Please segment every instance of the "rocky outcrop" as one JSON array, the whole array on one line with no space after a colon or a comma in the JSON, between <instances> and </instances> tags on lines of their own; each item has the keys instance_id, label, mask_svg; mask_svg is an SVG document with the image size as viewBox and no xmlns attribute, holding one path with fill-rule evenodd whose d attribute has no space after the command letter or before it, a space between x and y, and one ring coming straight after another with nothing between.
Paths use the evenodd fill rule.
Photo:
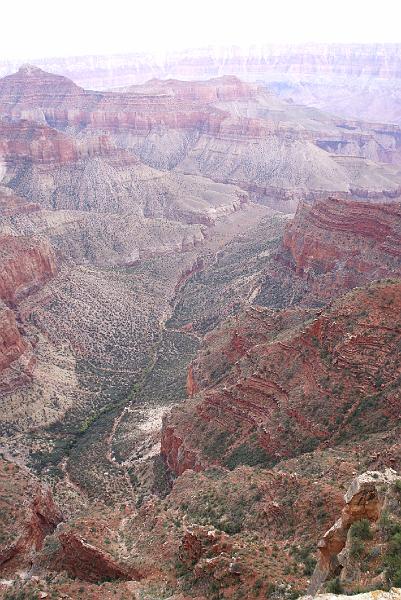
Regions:
<instances>
[{"instance_id":1,"label":"rocky outcrop","mask_svg":"<svg viewBox=\"0 0 401 600\"><path fill-rule=\"evenodd\" d=\"M60 562L59 568L66 570L71 577L75 577L88 582L96 582L119 579L130 580L135 580L140 579L140 574L135 570L124 564L124 562L116 560L111 554L100 548L95 546L84 539L76 532L70 530L65 532L61 532L57 537L58 542L61 546L59 550Z\"/></svg>"},{"instance_id":2,"label":"rocky outcrop","mask_svg":"<svg viewBox=\"0 0 401 600\"><path fill-rule=\"evenodd\" d=\"M50 244L46 241L33 238L20 236L2 235L0 239L0 299L11 304L32 292L54 277L57 271L55 256Z\"/></svg>"},{"instance_id":3,"label":"rocky outcrop","mask_svg":"<svg viewBox=\"0 0 401 600\"><path fill-rule=\"evenodd\" d=\"M229 536L223 532L210 527L195 526L187 527L183 535L179 550L179 557L182 562L192 566L203 558L214 556L220 556L224 553L231 553L233 550L233 543Z\"/></svg>"},{"instance_id":4,"label":"rocky outcrop","mask_svg":"<svg viewBox=\"0 0 401 600\"><path fill-rule=\"evenodd\" d=\"M0 460L0 480L2 492L0 517L1 521L0 564L0 569L3 575L31 566L37 551L41 549L47 535L53 532L62 519L62 514L54 502L50 490L42 485L23 468L15 464L4 460Z\"/></svg>"},{"instance_id":5,"label":"rocky outcrop","mask_svg":"<svg viewBox=\"0 0 401 600\"><path fill-rule=\"evenodd\" d=\"M185 446L185 439L179 436L175 427L169 425L169 421L165 419L163 423L161 449L161 454L166 464L172 473L176 476L182 475L187 469L198 471L203 468L198 453L194 450Z\"/></svg>"},{"instance_id":6,"label":"rocky outcrop","mask_svg":"<svg viewBox=\"0 0 401 600\"><path fill-rule=\"evenodd\" d=\"M385 203L359 202L336 198L328 198L309 203L301 202L294 219L287 227L283 240L284 251L288 252L290 265L298 276L306 280L313 294L318 297L328 299L342 290L361 285L375 279L401 276L401 203ZM283 258L285 263L288 259L284 253Z\"/></svg>"},{"instance_id":7,"label":"rocky outcrop","mask_svg":"<svg viewBox=\"0 0 401 600\"><path fill-rule=\"evenodd\" d=\"M315 595L325 581L337 575L340 586L345 585L350 592L361 587L375 590L375 586L388 587L392 584L393 573L387 571L390 564L386 558L391 543L391 536L400 528L398 510L400 478L394 470L388 469L383 472L369 471L358 476L354 479L345 495L345 504L340 518L325 534L318 545L319 552L318 561L308 591L310 595ZM372 563L371 567L360 569L355 567L355 563L364 560ZM373 570L373 562L376 562L376 571ZM364 543L369 545L369 549L365 550Z\"/></svg>"},{"instance_id":8,"label":"rocky outcrop","mask_svg":"<svg viewBox=\"0 0 401 600\"><path fill-rule=\"evenodd\" d=\"M346 503L339 520L327 531L318 545L319 553L319 559L310 586L310 593L314 594L329 577L339 573L343 567L341 553L346 544L349 530L352 524L363 519L373 522L377 521L383 509L385 496L388 492L388 488L398 480L397 473L389 469L385 473L375 472L368 472L357 477L351 484L345 496Z\"/></svg>"},{"instance_id":9,"label":"rocky outcrop","mask_svg":"<svg viewBox=\"0 0 401 600\"><path fill-rule=\"evenodd\" d=\"M335 302L330 309L313 315L302 325L289 327L290 319L283 322L281 313L273 314L265 310L256 319L251 313L245 326L230 322L222 326L216 335L221 341L204 349L203 359L193 367L199 389L205 389L198 396L177 408L164 422L161 451L169 470L178 475L188 468L199 469L211 464L222 464L232 469L239 464L258 464L269 466L284 458L298 455L318 447L323 448L339 441L357 437L360 430L377 431L394 426L398 421L401 398L396 383L401 375L397 351L400 335L401 293L400 283L384 282L365 289L359 289Z\"/></svg>"},{"instance_id":10,"label":"rocky outcrop","mask_svg":"<svg viewBox=\"0 0 401 600\"><path fill-rule=\"evenodd\" d=\"M0 373L7 368L24 353L27 347L27 343L21 335L16 323L15 314L9 309L3 305L0 305Z\"/></svg>"}]
</instances>

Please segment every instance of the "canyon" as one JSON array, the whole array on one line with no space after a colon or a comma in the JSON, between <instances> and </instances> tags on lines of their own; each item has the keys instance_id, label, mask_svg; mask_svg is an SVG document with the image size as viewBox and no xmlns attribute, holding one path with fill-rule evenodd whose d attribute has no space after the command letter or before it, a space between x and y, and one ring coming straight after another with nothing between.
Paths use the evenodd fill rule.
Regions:
<instances>
[{"instance_id":1,"label":"canyon","mask_svg":"<svg viewBox=\"0 0 401 600\"><path fill-rule=\"evenodd\" d=\"M334 118L315 109L286 101L260 86L242 82L234 76L226 76L205 82L153 81L118 92L98 92L86 91L64 77L47 73L38 68L27 65L0 80L0 114L3 131L2 153L9 172L4 180L18 193L40 198L56 163L58 176L64 181L77 160L82 161L86 170L106 168L112 180L109 185L126 187L125 181L140 169L139 178L153 178L145 166L174 174L180 181L188 175L208 178L215 182L236 185L250 193L252 199L276 209L293 212L299 199L320 197L330 191L353 197L368 198L398 197L400 193L400 126ZM26 159L35 174L30 177L40 189L26 190Z\"/></svg>"},{"instance_id":2,"label":"canyon","mask_svg":"<svg viewBox=\"0 0 401 600\"><path fill-rule=\"evenodd\" d=\"M401 107L399 99L401 72L401 44L310 44L266 44L262 46L198 48L156 55L144 53L98 56L56 57L35 60L35 65L46 71L63 74L87 89L104 90L144 83L153 78L166 79L176 78L187 80L206 79L228 75L234 75L246 81L263 83L275 90L280 96L344 117L401 124ZM19 66L18 61L0 61L0 74L4 76L14 72Z\"/></svg>"},{"instance_id":3,"label":"canyon","mask_svg":"<svg viewBox=\"0 0 401 600\"><path fill-rule=\"evenodd\" d=\"M395 86L401 74L399 48L395 45L373 59L359 48L309 49L303 57L271 48L244 63L240 53L212 57L187 54L187 71L177 56L162 65L129 61L111 69L112 84L99 65L94 75L84 60L51 64L78 81L26 64L0 80L0 598L35 598L215 600L249 598L280 600L358 592L396 598L401 586L401 565L396 561L400 527L401 293L401 123L381 111L337 114L300 94L295 100L277 82L279 73L316 77L323 72L333 83L353 69L356 79L369 75Z\"/></svg>"}]
</instances>

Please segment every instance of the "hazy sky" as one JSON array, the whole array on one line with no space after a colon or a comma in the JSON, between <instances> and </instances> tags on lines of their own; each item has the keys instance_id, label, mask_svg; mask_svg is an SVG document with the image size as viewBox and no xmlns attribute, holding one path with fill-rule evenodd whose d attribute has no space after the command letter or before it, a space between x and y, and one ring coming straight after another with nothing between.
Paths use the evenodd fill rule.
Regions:
<instances>
[{"instance_id":1,"label":"hazy sky","mask_svg":"<svg viewBox=\"0 0 401 600\"><path fill-rule=\"evenodd\" d=\"M401 0L164 0L3 0L1 10L0 60L11 58L36 58L50 56L113 53L136 51L151 51L163 53L167 50L199 47L211 44L227 45L236 44L243 46L267 43L330 42L401 42Z\"/></svg>"}]
</instances>

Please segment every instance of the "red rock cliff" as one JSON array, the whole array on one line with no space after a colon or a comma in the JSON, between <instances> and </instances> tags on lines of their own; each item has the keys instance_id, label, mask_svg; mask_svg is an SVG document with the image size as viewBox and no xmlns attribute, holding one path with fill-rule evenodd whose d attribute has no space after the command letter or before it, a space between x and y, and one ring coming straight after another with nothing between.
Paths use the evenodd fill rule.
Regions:
<instances>
[{"instance_id":1,"label":"red rock cliff","mask_svg":"<svg viewBox=\"0 0 401 600\"><path fill-rule=\"evenodd\" d=\"M0 239L0 299L13 304L20 298L41 286L54 276L57 270L54 252L48 242L28 237L20 236L2 235Z\"/></svg>"},{"instance_id":2,"label":"red rock cliff","mask_svg":"<svg viewBox=\"0 0 401 600\"><path fill-rule=\"evenodd\" d=\"M195 367L197 378L204 390L197 398L178 407L164 423L161 451L169 468L178 475L187 468L199 468L212 464L222 464L232 468L240 463L271 465L283 458L294 456L348 437L357 436L361 428L374 431L397 424L401 408L401 395L395 384L401 375L397 349L401 339L401 283L380 283L352 292L335 302L331 308L309 319L302 327L281 322L282 330L277 334L270 334L272 314L266 313L266 327L262 317L254 323L253 341L250 323L236 334L247 339L248 349L244 355L236 350L238 360L223 366L219 357L222 353L229 357L232 353L232 323L221 327L220 337L230 341L207 356L209 363L214 363L223 375L202 373L202 363ZM261 333L264 329L267 341L261 343ZM282 317L276 313L276 320ZM204 387L208 380L210 387Z\"/></svg>"},{"instance_id":3,"label":"red rock cliff","mask_svg":"<svg viewBox=\"0 0 401 600\"><path fill-rule=\"evenodd\" d=\"M1 500L0 523L3 535L0 545L0 563L2 574L13 573L16 569L30 568L35 552L41 549L46 536L53 531L63 518L61 512L55 504L49 489L43 486L23 468L4 460L0 460L0 485L2 492Z\"/></svg>"},{"instance_id":4,"label":"red rock cliff","mask_svg":"<svg viewBox=\"0 0 401 600\"><path fill-rule=\"evenodd\" d=\"M311 204L304 202L300 205L293 221L287 228L283 241L283 247L289 253L291 263L297 275L307 279L317 295L330 298L336 290L347 289L380 278L401 276L401 203L387 203L359 202L335 198L328 198Z\"/></svg>"},{"instance_id":5,"label":"red rock cliff","mask_svg":"<svg viewBox=\"0 0 401 600\"><path fill-rule=\"evenodd\" d=\"M27 342L23 339L19 330L18 329L14 313L9 309L0 305L0 374L24 353L27 347Z\"/></svg>"}]
</instances>

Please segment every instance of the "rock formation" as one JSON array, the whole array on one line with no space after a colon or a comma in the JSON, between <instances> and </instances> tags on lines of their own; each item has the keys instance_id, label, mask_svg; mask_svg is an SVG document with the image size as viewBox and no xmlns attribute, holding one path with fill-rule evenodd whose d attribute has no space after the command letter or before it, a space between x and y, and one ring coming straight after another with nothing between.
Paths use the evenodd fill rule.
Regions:
<instances>
[{"instance_id":1,"label":"rock formation","mask_svg":"<svg viewBox=\"0 0 401 600\"><path fill-rule=\"evenodd\" d=\"M358 476L351 484L345 496L345 504L340 518L325 534L319 543L319 557L308 592L313 597L326 581L337 575L337 587L344 587L349 591L354 591L355 587L368 591L380 587L387 587L400 584L399 574L394 566L397 561L395 541L400 529L399 516L399 498L400 478L394 470L388 469L384 472L369 471ZM391 551L396 554L391 559ZM399 591L394 590L395 598ZM364 559L366 566L362 567Z\"/></svg>"},{"instance_id":2,"label":"rock formation","mask_svg":"<svg viewBox=\"0 0 401 600\"><path fill-rule=\"evenodd\" d=\"M11 574L17 570L30 568L36 554L43 546L44 540L57 526L63 518L59 509L55 504L49 489L42 485L23 468L18 465L2 459L0 463L0 472L2 496L0 553L0 567L2 575Z\"/></svg>"},{"instance_id":3,"label":"rock formation","mask_svg":"<svg viewBox=\"0 0 401 600\"><path fill-rule=\"evenodd\" d=\"M209 356L205 350L194 370L196 386L201 392L195 399L179 407L165 422L162 437L162 454L168 466L175 475L179 475L187 468L200 469L212 464L223 464L233 469L237 464L258 464L271 465L283 458L292 456L354 436L360 427L368 431L380 430L379 422L396 425L400 407L400 399L397 382L400 375L398 363L397 346L399 342L400 286L398 282L385 282L363 289L359 289L333 303L330 309L316 314L304 315L305 323L294 327L298 315L290 313L288 322L283 314L250 309L243 325L234 321L228 322L215 338L224 340L223 345L209 346L207 350L217 352ZM214 443L220 449L215 455L210 449ZM205 341L213 344L213 337Z\"/></svg>"},{"instance_id":4,"label":"rock formation","mask_svg":"<svg viewBox=\"0 0 401 600\"><path fill-rule=\"evenodd\" d=\"M50 246L47 242L33 238L20 236L2 235L0 239L0 298L13 305L19 299L27 295L55 276L57 269L54 253Z\"/></svg>"},{"instance_id":5,"label":"rock formation","mask_svg":"<svg viewBox=\"0 0 401 600\"><path fill-rule=\"evenodd\" d=\"M98 92L86 91L64 77L53 75L35 67L24 67L0 81L0 111L4 140L0 152L11 165L17 148L20 156L47 163L57 157L61 163L89 156L119 155L119 162L133 160L133 153L144 163L152 167L205 176L219 182L236 184L252 193L254 197L275 207L292 212L299 198L319 196L322 192L334 192L363 197L390 195L399 197L401 181L396 165L400 163L400 134L398 126L335 118L282 100L259 86L242 82L234 76L218 78L206 82L160 81L156 80L118 92ZM124 149L128 154L120 156Z\"/></svg>"},{"instance_id":6,"label":"rock formation","mask_svg":"<svg viewBox=\"0 0 401 600\"><path fill-rule=\"evenodd\" d=\"M335 198L329 198L309 204L305 202L300 205L294 219L287 228L283 240L283 250L288 252L289 259L283 254L283 261L288 260L297 275L307 281L313 296L328 300L342 290L362 285L371 280L389 277L399 277L401 273L401 203L372 203L351 201Z\"/></svg>"}]
</instances>

